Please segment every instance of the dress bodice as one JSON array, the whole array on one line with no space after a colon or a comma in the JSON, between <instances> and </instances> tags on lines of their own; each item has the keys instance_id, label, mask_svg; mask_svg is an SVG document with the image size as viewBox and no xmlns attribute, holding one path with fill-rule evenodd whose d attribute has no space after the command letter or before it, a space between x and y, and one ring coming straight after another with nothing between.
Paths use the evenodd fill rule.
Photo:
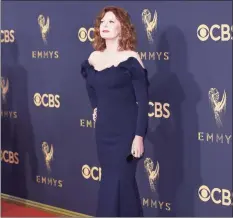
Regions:
<instances>
[{"instance_id":1,"label":"dress bodice","mask_svg":"<svg viewBox=\"0 0 233 218\"><path fill-rule=\"evenodd\" d=\"M149 83L147 77L147 70L143 68L137 59L133 57L129 57L129 58L122 62L116 66L111 66L102 70L98 71L90 64L88 60L84 61L81 66L81 75L85 78L86 82L86 86L91 104L93 109L97 107L104 112L106 118L109 113L109 117L112 117L114 113L122 113L122 119L127 119L126 115L131 113L135 114L137 109L137 133L140 135L144 135L147 123L148 113L148 87Z\"/></svg>"}]
</instances>

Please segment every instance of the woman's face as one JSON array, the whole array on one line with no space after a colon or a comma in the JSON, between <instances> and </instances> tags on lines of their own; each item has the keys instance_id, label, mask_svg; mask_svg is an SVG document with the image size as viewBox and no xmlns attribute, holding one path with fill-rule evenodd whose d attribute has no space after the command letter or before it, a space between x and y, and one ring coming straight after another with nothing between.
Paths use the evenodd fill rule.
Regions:
<instances>
[{"instance_id":1,"label":"woman's face","mask_svg":"<svg viewBox=\"0 0 233 218\"><path fill-rule=\"evenodd\" d=\"M120 23L117 19L114 13L110 11L108 12L107 12L101 20L100 27L100 36L105 39L111 39L115 38L119 36L121 32L121 27Z\"/></svg>"}]
</instances>

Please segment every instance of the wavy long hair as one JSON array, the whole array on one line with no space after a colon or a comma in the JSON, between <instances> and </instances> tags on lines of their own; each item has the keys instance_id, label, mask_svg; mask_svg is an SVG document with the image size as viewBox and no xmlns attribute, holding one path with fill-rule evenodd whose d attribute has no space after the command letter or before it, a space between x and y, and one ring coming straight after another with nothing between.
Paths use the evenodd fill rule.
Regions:
<instances>
[{"instance_id":1,"label":"wavy long hair","mask_svg":"<svg viewBox=\"0 0 233 218\"><path fill-rule=\"evenodd\" d=\"M100 35L100 24L102 19L108 11L109 12L112 11L120 23L121 25L121 35L119 41L119 46L121 51L126 50L130 50L135 51L136 49L136 44L137 42L136 37L136 33L134 25L131 23L130 16L127 11L122 8L113 6L109 6L102 9L100 13L98 15L95 21L94 30L94 39L92 43L94 50L101 51L102 51L106 48L105 39L103 39Z\"/></svg>"}]
</instances>

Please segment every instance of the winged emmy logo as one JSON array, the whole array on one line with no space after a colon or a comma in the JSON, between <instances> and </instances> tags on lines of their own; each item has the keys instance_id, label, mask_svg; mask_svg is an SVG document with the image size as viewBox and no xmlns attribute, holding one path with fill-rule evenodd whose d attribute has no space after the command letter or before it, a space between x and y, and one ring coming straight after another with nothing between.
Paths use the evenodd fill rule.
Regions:
<instances>
[{"instance_id":1,"label":"winged emmy logo","mask_svg":"<svg viewBox=\"0 0 233 218\"><path fill-rule=\"evenodd\" d=\"M223 126L222 119L222 115L226 110L226 106L227 96L225 90L224 91L223 96L222 94L222 98L220 101L219 93L217 89L215 88L211 88L208 93L211 106L213 110L216 123L218 127L219 127Z\"/></svg>"},{"instance_id":2,"label":"winged emmy logo","mask_svg":"<svg viewBox=\"0 0 233 218\"><path fill-rule=\"evenodd\" d=\"M146 158L144 161L144 166L146 171L148 175L149 182L151 190L152 190L154 193L156 189L155 188L156 182L159 176L159 165L158 160L155 168L154 170L154 164L152 160L150 159L152 158Z\"/></svg>"},{"instance_id":3,"label":"winged emmy logo","mask_svg":"<svg viewBox=\"0 0 233 218\"><path fill-rule=\"evenodd\" d=\"M53 160L54 149L52 144L50 149L49 150L49 146L47 142L43 142L42 145L42 151L44 155L45 161L46 166L48 171L50 172L51 170L50 162Z\"/></svg>"},{"instance_id":4,"label":"winged emmy logo","mask_svg":"<svg viewBox=\"0 0 233 218\"><path fill-rule=\"evenodd\" d=\"M154 13L153 20L151 14L149 10L150 9L144 9L142 12L142 21L145 26L146 34L147 32L147 37L150 43L154 42L153 41L152 32L157 28L158 20L158 16L156 11L156 9Z\"/></svg>"},{"instance_id":5,"label":"winged emmy logo","mask_svg":"<svg viewBox=\"0 0 233 218\"><path fill-rule=\"evenodd\" d=\"M2 99L5 104L6 100L6 94L8 93L9 89L9 82L8 78L4 79L6 78L1 77L1 87Z\"/></svg>"},{"instance_id":6,"label":"winged emmy logo","mask_svg":"<svg viewBox=\"0 0 233 218\"><path fill-rule=\"evenodd\" d=\"M40 29L42 37L43 40L46 45L47 43L47 36L50 29L50 19L48 16L46 21L45 18L43 15L39 15L38 18L38 22Z\"/></svg>"}]
</instances>

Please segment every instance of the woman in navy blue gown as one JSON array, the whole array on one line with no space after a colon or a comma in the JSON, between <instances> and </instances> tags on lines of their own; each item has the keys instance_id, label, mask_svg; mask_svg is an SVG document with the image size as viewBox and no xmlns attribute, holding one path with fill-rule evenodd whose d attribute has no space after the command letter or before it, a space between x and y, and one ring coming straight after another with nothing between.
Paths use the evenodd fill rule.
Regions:
<instances>
[{"instance_id":1,"label":"woman in navy blue gown","mask_svg":"<svg viewBox=\"0 0 233 218\"><path fill-rule=\"evenodd\" d=\"M148 123L148 87L147 72L138 54L135 50L136 38L134 28L130 21L128 13L123 9L116 7L105 7L96 20L94 41L93 44L95 51L91 53L90 57L82 63L81 72L86 82L87 91L93 111L93 118L96 122L96 142L99 161L102 169L102 175L99 192L99 197L96 216L105 217L135 217L143 216L140 197L135 177L137 164L144 152L144 140Z\"/></svg>"}]
</instances>

